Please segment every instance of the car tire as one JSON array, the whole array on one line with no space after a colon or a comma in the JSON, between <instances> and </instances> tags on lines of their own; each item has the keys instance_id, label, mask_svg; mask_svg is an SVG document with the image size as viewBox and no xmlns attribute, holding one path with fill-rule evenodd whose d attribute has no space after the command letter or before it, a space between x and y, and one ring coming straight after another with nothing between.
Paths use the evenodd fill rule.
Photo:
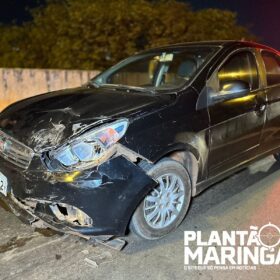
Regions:
<instances>
[{"instance_id":1,"label":"car tire","mask_svg":"<svg viewBox=\"0 0 280 280\"><path fill-rule=\"evenodd\" d=\"M191 199L191 182L189 174L183 166L177 161L169 159L164 159L147 171L147 174L159 182L159 184L146 196L133 215L130 226L132 232L144 239L152 240L161 238L177 228L183 220L189 208Z\"/></svg>"}]
</instances>

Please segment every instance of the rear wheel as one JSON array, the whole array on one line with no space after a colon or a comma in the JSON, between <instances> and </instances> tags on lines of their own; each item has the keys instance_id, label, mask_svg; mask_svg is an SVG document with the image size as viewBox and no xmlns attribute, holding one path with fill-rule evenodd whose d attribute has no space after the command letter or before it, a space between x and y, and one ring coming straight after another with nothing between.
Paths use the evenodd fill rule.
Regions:
<instances>
[{"instance_id":1,"label":"rear wheel","mask_svg":"<svg viewBox=\"0 0 280 280\"><path fill-rule=\"evenodd\" d=\"M184 167L179 163L173 160L166 159L153 166L147 173L159 183L145 198L139 206L132 217L131 226L132 231L144 239L158 239L164 236L178 227L183 220L189 207L191 198L191 182L188 174Z\"/></svg>"}]
</instances>

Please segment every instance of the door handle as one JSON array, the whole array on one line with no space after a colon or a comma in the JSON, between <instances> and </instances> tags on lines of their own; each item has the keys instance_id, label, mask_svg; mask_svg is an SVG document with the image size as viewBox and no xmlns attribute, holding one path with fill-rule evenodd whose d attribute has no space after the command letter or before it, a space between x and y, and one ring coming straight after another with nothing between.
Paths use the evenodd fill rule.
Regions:
<instances>
[{"instance_id":1,"label":"door handle","mask_svg":"<svg viewBox=\"0 0 280 280\"><path fill-rule=\"evenodd\" d=\"M265 103L260 103L262 104L256 104L255 108L255 112L257 115L261 115L265 112L266 108L267 107Z\"/></svg>"},{"instance_id":2,"label":"door handle","mask_svg":"<svg viewBox=\"0 0 280 280\"><path fill-rule=\"evenodd\" d=\"M258 109L259 112L264 112L266 108L266 105L265 104L261 104Z\"/></svg>"},{"instance_id":3,"label":"door handle","mask_svg":"<svg viewBox=\"0 0 280 280\"><path fill-rule=\"evenodd\" d=\"M267 107L266 100L261 96L256 95L254 99L255 99L255 105L254 112L255 110L256 115L261 116L265 111Z\"/></svg>"}]
</instances>

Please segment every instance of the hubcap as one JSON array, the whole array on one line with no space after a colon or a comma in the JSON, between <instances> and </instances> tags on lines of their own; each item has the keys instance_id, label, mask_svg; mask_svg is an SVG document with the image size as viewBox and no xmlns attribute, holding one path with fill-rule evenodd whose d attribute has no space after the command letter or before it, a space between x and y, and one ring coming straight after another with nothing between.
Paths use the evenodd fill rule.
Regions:
<instances>
[{"instance_id":1,"label":"hubcap","mask_svg":"<svg viewBox=\"0 0 280 280\"><path fill-rule=\"evenodd\" d=\"M160 229L164 228L168 226L175 221L181 211L184 201L185 194L184 185L181 179L177 175L173 174L166 174L157 178L156 180L160 184L144 199L144 217L149 226L155 229Z\"/></svg>"}]
</instances>

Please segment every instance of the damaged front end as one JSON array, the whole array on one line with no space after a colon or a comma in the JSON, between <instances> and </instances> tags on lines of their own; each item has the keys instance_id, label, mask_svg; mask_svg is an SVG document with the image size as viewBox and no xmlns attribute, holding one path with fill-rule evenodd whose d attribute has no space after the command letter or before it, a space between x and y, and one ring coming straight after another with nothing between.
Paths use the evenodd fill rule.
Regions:
<instances>
[{"instance_id":1,"label":"damaged front end","mask_svg":"<svg viewBox=\"0 0 280 280\"><path fill-rule=\"evenodd\" d=\"M43 151L39 153L34 151L2 132L0 150L0 167L1 173L8 180L6 192L2 192L0 196L9 206L10 210L28 223L35 227L48 227L66 233L70 233L88 238L95 236L119 236L124 235L133 213L143 198L157 184L138 164L144 158L118 143L119 139L123 137L128 127L128 120L122 119L87 131L58 147Z\"/></svg>"}]
</instances>

